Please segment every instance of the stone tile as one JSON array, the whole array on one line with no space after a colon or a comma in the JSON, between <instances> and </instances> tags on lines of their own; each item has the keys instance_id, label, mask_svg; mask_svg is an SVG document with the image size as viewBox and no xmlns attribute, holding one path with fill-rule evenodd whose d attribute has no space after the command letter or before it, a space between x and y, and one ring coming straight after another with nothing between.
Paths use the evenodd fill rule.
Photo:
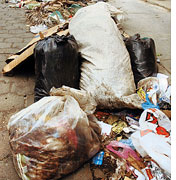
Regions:
<instances>
[{"instance_id":1,"label":"stone tile","mask_svg":"<svg viewBox=\"0 0 176 180\"><path fill-rule=\"evenodd\" d=\"M18 43L16 42L12 44L12 48L16 48L21 49L26 46L26 43L22 42ZM23 40L22 39L22 41L23 41Z\"/></svg>"},{"instance_id":2,"label":"stone tile","mask_svg":"<svg viewBox=\"0 0 176 180\"><path fill-rule=\"evenodd\" d=\"M0 49L11 48L12 47L12 43L10 43L0 42ZM1 53L2 53L2 52L1 51Z\"/></svg>"},{"instance_id":3,"label":"stone tile","mask_svg":"<svg viewBox=\"0 0 176 180\"><path fill-rule=\"evenodd\" d=\"M9 155L11 155L11 153L9 143L9 137L7 129L6 131L0 131L0 145L1 143L0 150L0 161L1 161L6 157Z\"/></svg>"},{"instance_id":4,"label":"stone tile","mask_svg":"<svg viewBox=\"0 0 176 180\"><path fill-rule=\"evenodd\" d=\"M5 54L0 54L0 62L3 61L3 62L7 59L9 55Z\"/></svg>"},{"instance_id":5,"label":"stone tile","mask_svg":"<svg viewBox=\"0 0 176 180\"><path fill-rule=\"evenodd\" d=\"M32 95L28 95L26 96L26 100L24 106L25 107L27 107L34 103L34 94Z\"/></svg>"},{"instance_id":6,"label":"stone tile","mask_svg":"<svg viewBox=\"0 0 176 180\"><path fill-rule=\"evenodd\" d=\"M16 81L18 82L13 83L11 89L10 93L11 92L12 93L16 93L18 95L22 95L22 96L26 95L33 94L34 90L34 84L35 86L34 82L30 81L20 81L22 82L18 81L20 82Z\"/></svg>"},{"instance_id":7,"label":"stone tile","mask_svg":"<svg viewBox=\"0 0 176 180\"><path fill-rule=\"evenodd\" d=\"M0 96L0 102L4 102L2 103L0 103L0 108L1 112L5 111L14 110L12 109L22 108L20 109L24 108L24 97L22 96L17 95L13 93L7 93L9 94L4 94Z\"/></svg>"},{"instance_id":8,"label":"stone tile","mask_svg":"<svg viewBox=\"0 0 176 180\"><path fill-rule=\"evenodd\" d=\"M20 29L16 30L18 29L13 30L13 29L9 30L8 31L9 34L14 34L15 37L15 34L21 34L21 37L24 32L25 34L25 31Z\"/></svg>"},{"instance_id":9,"label":"stone tile","mask_svg":"<svg viewBox=\"0 0 176 180\"><path fill-rule=\"evenodd\" d=\"M0 161L0 178L3 180L21 180L17 174L14 167L12 157L11 155L10 157L2 161Z\"/></svg>"},{"instance_id":10,"label":"stone tile","mask_svg":"<svg viewBox=\"0 0 176 180\"><path fill-rule=\"evenodd\" d=\"M93 180L92 174L91 172L89 163L86 164L79 169L74 173L67 176L61 179L62 180Z\"/></svg>"},{"instance_id":11,"label":"stone tile","mask_svg":"<svg viewBox=\"0 0 176 180\"><path fill-rule=\"evenodd\" d=\"M20 50L17 48L3 48L1 49L0 50L0 54L14 54L18 52Z\"/></svg>"},{"instance_id":12,"label":"stone tile","mask_svg":"<svg viewBox=\"0 0 176 180\"><path fill-rule=\"evenodd\" d=\"M8 38L3 41L6 42L10 42L13 43L11 42L15 43L19 43L23 42L23 38L19 38L13 37L15 38Z\"/></svg>"},{"instance_id":13,"label":"stone tile","mask_svg":"<svg viewBox=\"0 0 176 180\"><path fill-rule=\"evenodd\" d=\"M9 93L10 91L11 84L4 81L0 81L0 88L1 86L0 92L0 96L3 94Z\"/></svg>"},{"instance_id":14,"label":"stone tile","mask_svg":"<svg viewBox=\"0 0 176 180\"><path fill-rule=\"evenodd\" d=\"M161 62L162 66L164 66L171 74L171 60L161 60Z\"/></svg>"},{"instance_id":15,"label":"stone tile","mask_svg":"<svg viewBox=\"0 0 176 180\"><path fill-rule=\"evenodd\" d=\"M0 127L0 132L3 131L4 132L8 130L7 127L9 121L11 117L11 116L15 114L21 110L21 108L19 109L15 109L8 111L4 111L3 114L2 119L0 119L0 124L1 122ZM4 141L5 143L7 142L5 141Z\"/></svg>"}]
</instances>

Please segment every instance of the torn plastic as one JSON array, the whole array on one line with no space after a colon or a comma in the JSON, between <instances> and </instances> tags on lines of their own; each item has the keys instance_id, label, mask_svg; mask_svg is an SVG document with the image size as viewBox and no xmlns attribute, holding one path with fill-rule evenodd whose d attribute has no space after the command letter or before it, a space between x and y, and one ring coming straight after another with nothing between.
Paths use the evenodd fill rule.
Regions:
<instances>
[{"instance_id":1,"label":"torn plastic","mask_svg":"<svg viewBox=\"0 0 176 180\"><path fill-rule=\"evenodd\" d=\"M154 133L154 131L150 129L142 129L144 130L139 130L132 134L131 137L133 144L138 152L142 157L149 156L158 163L161 168L170 176L171 172L171 148L170 139L158 134Z\"/></svg>"},{"instance_id":2,"label":"torn plastic","mask_svg":"<svg viewBox=\"0 0 176 180\"><path fill-rule=\"evenodd\" d=\"M141 39L139 34L135 34L135 35L125 39L125 44L130 56L132 67L133 72L136 85L142 79L151 76L156 73L157 73L157 68L156 55L155 44L153 39L151 38L143 38Z\"/></svg>"},{"instance_id":3,"label":"torn plastic","mask_svg":"<svg viewBox=\"0 0 176 180\"><path fill-rule=\"evenodd\" d=\"M94 156L100 150L100 137L101 131L96 119L93 115L87 115L80 107L78 102L71 95L66 95L64 96L54 96L46 97L19 112L11 117L8 126L11 147L13 155L14 164L19 175L23 179L28 179L32 180L37 179L57 179L67 174L72 172L81 166L85 162ZM86 91L82 96L86 95ZM87 114L91 114L90 110ZM88 99L90 96L84 98ZM84 108L88 110L90 108ZM92 107L91 109L96 109Z\"/></svg>"},{"instance_id":4,"label":"torn plastic","mask_svg":"<svg viewBox=\"0 0 176 180\"><path fill-rule=\"evenodd\" d=\"M108 4L103 2L99 2L97 3L80 9L74 16L69 24L69 32L74 36L77 41L81 54L84 59L82 61L81 69L80 88L90 92L95 99L98 105L98 108L105 109L124 108L122 107L135 108L141 108L141 103L140 99L136 93L135 95L135 87L134 78L131 67L129 55L127 51L120 32L117 27L115 23L111 17L111 14L122 13L114 7L112 12Z\"/></svg>"},{"instance_id":5,"label":"torn plastic","mask_svg":"<svg viewBox=\"0 0 176 180\"><path fill-rule=\"evenodd\" d=\"M32 26L30 27L30 31L35 34L40 33L38 32L43 31L47 29L48 29L46 25L45 25L39 24L41 25Z\"/></svg>"},{"instance_id":6,"label":"torn plastic","mask_svg":"<svg viewBox=\"0 0 176 180\"><path fill-rule=\"evenodd\" d=\"M158 72L157 77L148 77L139 81L138 84L138 92L137 92L140 97L145 103L142 104L143 109L153 108L157 108L160 109L160 106L163 110L164 108L162 107L163 103L170 104L171 93L170 89L171 90L170 86L168 84L168 76L165 75Z\"/></svg>"},{"instance_id":7,"label":"torn plastic","mask_svg":"<svg viewBox=\"0 0 176 180\"><path fill-rule=\"evenodd\" d=\"M69 95L73 97L75 99L76 99L79 104L79 105L84 112L89 115L93 114L95 112L97 104L96 103L93 97L87 92L83 90L79 90L65 86L60 87L62 88L57 88L57 89L53 87L50 91L50 95L55 96L62 96Z\"/></svg>"},{"instance_id":8,"label":"torn plastic","mask_svg":"<svg viewBox=\"0 0 176 180\"><path fill-rule=\"evenodd\" d=\"M171 122L169 118L161 111L158 109L154 108L152 109L148 109L144 111L143 112L141 115L139 122L140 128L145 129L145 128L148 129L148 128L151 129L156 132L156 128L158 127L162 127L167 130L166 131L170 133L171 131ZM167 132L166 136L168 134Z\"/></svg>"},{"instance_id":9,"label":"torn plastic","mask_svg":"<svg viewBox=\"0 0 176 180\"><path fill-rule=\"evenodd\" d=\"M63 85L79 89L79 55L77 49L78 49L77 44L73 36L63 36L53 35L38 42L34 49L35 63L35 67L36 79L34 93L35 95L34 100L35 102L39 100L43 97L45 96L49 96L49 92L50 90L53 86L57 88L61 87Z\"/></svg>"},{"instance_id":10,"label":"torn plastic","mask_svg":"<svg viewBox=\"0 0 176 180\"><path fill-rule=\"evenodd\" d=\"M120 142L128 146L134 150L135 150L135 148L133 144L131 139L130 138L128 139L122 139L118 142Z\"/></svg>"},{"instance_id":11,"label":"torn plastic","mask_svg":"<svg viewBox=\"0 0 176 180\"><path fill-rule=\"evenodd\" d=\"M134 150L133 150L128 146L120 142L116 141L111 141L110 144L107 145L106 148L114 153L120 157L127 160L129 156L135 157L133 158L137 161L140 161L140 159L137 155ZM122 148L122 150L115 150L115 148L119 148L118 147Z\"/></svg>"},{"instance_id":12,"label":"torn plastic","mask_svg":"<svg viewBox=\"0 0 176 180\"><path fill-rule=\"evenodd\" d=\"M112 141L105 147L110 151L114 153L114 154L127 161L129 165L133 166L136 169L140 171L145 167L145 166L141 159L133 149L132 149L128 146L120 142L116 141ZM128 169L129 169L128 165L127 168Z\"/></svg>"},{"instance_id":13,"label":"torn plastic","mask_svg":"<svg viewBox=\"0 0 176 180\"><path fill-rule=\"evenodd\" d=\"M65 22L65 20L62 15L59 11L54 11L53 13L48 16L48 19L51 21L55 21L58 23L56 24L63 23Z\"/></svg>"},{"instance_id":14,"label":"torn plastic","mask_svg":"<svg viewBox=\"0 0 176 180\"><path fill-rule=\"evenodd\" d=\"M142 171L145 176L146 180L170 180L171 178L165 174L157 164L153 161L149 161L148 163L147 161L147 167L143 169L142 170Z\"/></svg>"},{"instance_id":15,"label":"torn plastic","mask_svg":"<svg viewBox=\"0 0 176 180\"><path fill-rule=\"evenodd\" d=\"M112 126L108 124L101 121L98 121L98 123L102 130L101 133L101 135L105 134L103 135L110 135L112 127Z\"/></svg>"}]
</instances>

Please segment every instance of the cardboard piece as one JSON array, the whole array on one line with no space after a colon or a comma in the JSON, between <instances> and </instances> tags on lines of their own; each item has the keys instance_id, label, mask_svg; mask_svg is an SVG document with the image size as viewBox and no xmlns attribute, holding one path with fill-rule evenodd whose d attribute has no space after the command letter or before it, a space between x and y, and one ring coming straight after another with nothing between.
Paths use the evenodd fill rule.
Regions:
<instances>
[{"instance_id":1,"label":"cardboard piece","mask_svg":"<svg viewBox=\"0 0 176 180\"><path fill-rule=\"evenodd\" d=\"M13 55L6 60L6 62L10 62L7 65L6 64L2 70L3 75L4 74L9 72L22 62L26 60L27 58L33 54L35 46L40 39L50 36L55 33L61 36L63 35L67 35L69 31L68 30L68 29L63 31L57 32L59 29L60 25L58 25L44 31L42 31L42 33L36 35L24 48L20 50L17 54Z\"/></svg>"},{"instance_id":2,"label":"cardboard piece","mask_svg":"<svg viewBox=\"0 0 176 180\"><path fill-rule=\"evenodd\" d=\"M171 110L160 110L167 115L170 120L171 118Z\"/></svg>"},{"instance_id":3,"label":"cardboard piece","mask_svg":"<svg viewBox=\"0 0 176 180\"><path fill-rule=\"evenodd\" d=\"M126 176L125 176L124 180L133 180L131 179Z\"/></svg>"}]
</instances>

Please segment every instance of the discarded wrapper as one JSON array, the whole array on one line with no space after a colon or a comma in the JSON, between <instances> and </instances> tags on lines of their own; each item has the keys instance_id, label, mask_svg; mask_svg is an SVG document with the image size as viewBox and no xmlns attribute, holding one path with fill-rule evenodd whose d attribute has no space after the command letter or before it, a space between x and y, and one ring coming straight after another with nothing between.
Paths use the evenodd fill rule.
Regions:
<instances>
[{"instance_id":1,"label":"discarded wrapper","mask_svg":"<svg viewBox=\"0 0 176 180\"><path fill-rule=\"evenodd\" d=\"M98 153L93 157L92 163L93 161L93 164L98 165L102 165L103 162L104 152L102 151Z\"/></svg>"},{"instance_id":2,"label":"discarded wrapper","mask_svg":"<svg viewBox=\"0 0 176 180\"><path fill-rule=\"evenodd\" d=\"M110 135L112 127L112 126L108 124L101 121L98 121L98 123L101 128L101 134L104 135L102 134L109 135Z\"/></svg>"},{"instance_id":3,"label":"discarded wrapper","mask_svg":"<svg viewBox=\"0 0 176 180\"><path fill-rule=\"evenodd\" d=\"M112 131L116 133L116 134L120 134L123 130L124 127L127 127L127 124L123 121L120 121L113 123L112 127L113 125L112 130Z\"/></svg>"}]
</instances>

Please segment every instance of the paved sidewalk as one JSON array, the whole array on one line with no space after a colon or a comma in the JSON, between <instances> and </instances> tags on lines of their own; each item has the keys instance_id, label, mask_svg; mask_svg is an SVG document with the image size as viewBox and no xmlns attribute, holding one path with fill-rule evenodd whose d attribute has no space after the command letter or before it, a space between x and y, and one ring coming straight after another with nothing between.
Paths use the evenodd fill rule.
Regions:
<instances>
[{"instance_id":1,"label":"paved sidewalk","mask_svg":"<svg viewBox=\"0 0 176 180\"><path fill-rule=\"evenodd\" d=\"M159 6L168 10L169 11L171 11L171 0L142 0L144 1L152 4L155 5Z\"/></svg>"},{"instance_id":2,"label":"paved sidewalk","mask_svg":"<svg viewBox=\"0 0 176 180\"><path fill-rule=\"evenodd\" d=\"M33 103L34 83L35 78L34 75L29 74L24 71L24 73L13 76L14 77L8 77L4 76L0 73L0 134L0 180L20 180L17 174L13 165L11 152L10 151L9 140L7 128L7 124L11 115L17 112ZM8 4L0 4L0 71L1 71L5 64L7 57L17 52L27 44L32 38L33 34L29 32L28 28L26 26L26 20L25 16L24 9L16 9L8 8ZM89 164L85 164L84 166L74 173L62 179L63 180L93 180L92 173L91 173Z\"/></svg>"},{"instance_id":3,"label":"paved sidewalk","mask_svg":"<svg viewBox=\"0 0 176 180\"><path fill-rule=\"evenodd\" d=\"M158 63L159 71L160 72L169 76L169 83L171 80L171 13L167 10L165 9L147 2L145 2L142 0L110 0L111 4L122 10L126 13L126 19L122 24L123 29L130 35L134 35L134 34L138 33L143 37L150 37L154 39L156 48L156 53L159 55L160 63ZM158 0L156 1L159 2Z\"/></svg>"},{"instance_id":4,"label":"paved sidewalk","mask_svg":"<svg viewBox=\"0 0 176 180\"><path fill-rule=\"evenodd\" d=\"M12 77L6 77L0 74L0 129L0 180L18 180L20 179L17 175L13 166L11 153L10 148L8 142L8 132L6 127L9 119L11 115L25 107L33 103L33 95L34 81L34 77L27 75L19 75ZM17 52L19 50L30 41L33 36L27 29L25 24L26 22L24 11L21 9L16 9L8 8L8 4L0 4L0 72L5 64L6 58L10 55Z\"/></svg>"}]
</instances>

